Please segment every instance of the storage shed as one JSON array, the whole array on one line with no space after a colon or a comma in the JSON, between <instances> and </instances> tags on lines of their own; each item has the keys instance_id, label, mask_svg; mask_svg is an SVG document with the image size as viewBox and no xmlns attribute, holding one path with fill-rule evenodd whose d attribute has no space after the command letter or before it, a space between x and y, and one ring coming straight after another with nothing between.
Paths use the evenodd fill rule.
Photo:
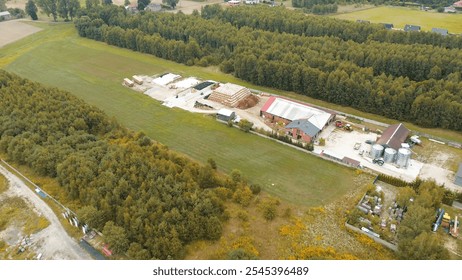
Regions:
<instances>
[{"instance_id":1,"label":"storage shed","mask_svg":"<svg viewBox=\"0 0 462 280\"><path fill-rule=\"evenodd\" d=\"M222 108L217 112L216 117L217 119L228 122L228 121L232 120L237 117L236 116L235 112L228 109Z\"/></svg>"}]
</instances>

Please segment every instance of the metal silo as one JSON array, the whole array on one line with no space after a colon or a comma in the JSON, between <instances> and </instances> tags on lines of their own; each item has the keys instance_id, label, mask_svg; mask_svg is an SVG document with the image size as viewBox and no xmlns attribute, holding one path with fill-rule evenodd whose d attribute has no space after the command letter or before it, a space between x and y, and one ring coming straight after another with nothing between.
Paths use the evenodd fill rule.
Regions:
<instances>
[{"instance_id":1,"label":"metal silo","mask_svg":"<svg viewBox=\"0 0 462 280\"><path fill-rule=\"evenodd\" d=\"M383 145L377 144L372 145L372 146L370 154L372 159L380 158L382 156L384 149Z\"/></svg>"},{"instance_id":2,"label":"metal silo","mask_svg":"<svg viewBox=\"0 0 462 280\"><path fill-rule=\"evenodd\" d=\"M411 156L411 152L409 149L401 148L398 151L397 158L397 162L396 160L397 165L401 168L407 168Z\"/></svg>"},{"instance_id":3,"label":"metal silo","mask_svg":"<svg viewBox=\"0 0 462 280\"><path fill-rule=\"evenodd\" d=\"M384 151L384 162L389 163L395 162L397 154L397 151L395 149L391 148L386 148Z\"/></svg>"}]
</instances>

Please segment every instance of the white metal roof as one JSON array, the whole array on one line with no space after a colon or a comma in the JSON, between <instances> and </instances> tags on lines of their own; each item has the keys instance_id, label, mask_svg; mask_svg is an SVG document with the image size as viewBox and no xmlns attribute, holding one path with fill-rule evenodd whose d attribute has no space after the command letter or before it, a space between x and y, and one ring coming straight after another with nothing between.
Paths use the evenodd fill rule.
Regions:
<instances>
[{"instance_id":1,"label":"white metal roof","mask_svg":"<svg viewBox=\"0 0 462 280\"><path fill-rule=\"evenodd\" d=\"M331 116L331 114L324 111L295 102L285 99L280 98L276 98L267 110L268 113L278 116L291 121L302 119L307 119L314 125L319 129L323 129L325 125L328 121Z\"/></svg>"},{"instance_id":2,"label":"white metal roof","mask_svg":"<svg viewBox=\"0 0 462 280\"><path fill-rule=\"evenodd\" d=\"M4 12L0 12L0 16L6 16L11 15L10 12L6 11L2 11Z\"/></svg>"},{"instance_id":3,"label":"white metal roof","mask_svg":"<svg viewBox=\"0 0 462 280\"><path fill-rule=\"evenodd\" d=\"M228 109L224 108L220 109L217 113L217 114L225 116L231 117L234 112Z\"/></svg>"},{"instance_id":4,"label":"white metal roof","mask_svg":"<svg viewBox=\"0 0 462 280\"><path fill-rule=\"evenodd\" d=\"M163 85L164 86L181 77L180 75L172 74L173 73L169 73L167 74L166 74L161 77L159 77L153 80L153 82L159 85Z\"/></svg>"}]
</instances>

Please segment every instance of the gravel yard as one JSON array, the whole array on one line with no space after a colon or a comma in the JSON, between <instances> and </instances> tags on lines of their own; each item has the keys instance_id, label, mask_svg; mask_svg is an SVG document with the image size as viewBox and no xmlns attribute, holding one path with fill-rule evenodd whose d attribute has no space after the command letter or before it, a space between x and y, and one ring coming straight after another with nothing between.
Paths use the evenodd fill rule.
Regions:
<instances>
[{"instance_id":1,"label":"gravel yard","mask_svg":"<svg viewBox=\"0 0 462 280\"><path fill-rule=\"evenodd\" d=\"M50 222L49 226L31 236L31 243L28 250L33 250L36 256L40 255L40 259L55 260L90 260L92 259L88 253L78 245L77 241L71 238L64 229L57 217L48 205L21 180L2 166L0 166L0 173L7 178L9 184L9 188L0 198L0 202L4 196L13 197L21 197L38 215L43 216ZM24 237L21 229L14 226L10 226L0 233L0 237L4 240L11 246L19 243Z\"/></svg>"}]
</instances>

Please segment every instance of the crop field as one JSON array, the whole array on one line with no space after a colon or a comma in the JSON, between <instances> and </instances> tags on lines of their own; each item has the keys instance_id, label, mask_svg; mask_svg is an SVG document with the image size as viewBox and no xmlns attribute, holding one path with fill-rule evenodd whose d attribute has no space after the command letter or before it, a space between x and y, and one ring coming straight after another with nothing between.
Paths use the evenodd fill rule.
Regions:
<instances>
[{"instance_id":1,"label":"crop field","mask_svg":"<svg viewBox=\"0 0 462 280\"><path fill-rule=\"evenodd\" d=\"M350 20L354 21L359 20L367 20L374 23L393 23L395 28L403 28L407 24L417 25L421 26L423 31L430 31L434 27L448 29L449 32L458 34L462 32L462 14L456 14L438 13L434 11L427 11L427 12L416 9L401 7L393 7L384 6L348 13L339 14L332 16L336 18Z\"/></svg>"},{"instance_id":2,"label":"crop field","mask_svg":"<svg viewBox=\"0 0 462 280\"><path fill-rule=\"evenodd\" d=\"M1 51L8 56L11 51L15 58L4 68L27 78L67 90L89 103L98 107L127 127L136 131L143 131L152 138L199 161L205 162L208 158L212 158L217 162L219 170L226 172L237 169L252 182L261 184L264 189L270 193L297 204L309 206L323 205L349 192L355 187L354 180L355 176L352 170L306 154L266 139L246 133L217 122L211 117L162 106L159 102L144 95L125 88L121 84L124 77L139 73L152 74L169 71L186 75L199 74L199 68L191 68L137 53L108 46L104 44L80 38L75 34L73 26L61 24L51 27L20 42L10 45ZM200 74L213 79L223 80L223 76L212 69L207 69Z\"/></svg>"}]
</instances>

